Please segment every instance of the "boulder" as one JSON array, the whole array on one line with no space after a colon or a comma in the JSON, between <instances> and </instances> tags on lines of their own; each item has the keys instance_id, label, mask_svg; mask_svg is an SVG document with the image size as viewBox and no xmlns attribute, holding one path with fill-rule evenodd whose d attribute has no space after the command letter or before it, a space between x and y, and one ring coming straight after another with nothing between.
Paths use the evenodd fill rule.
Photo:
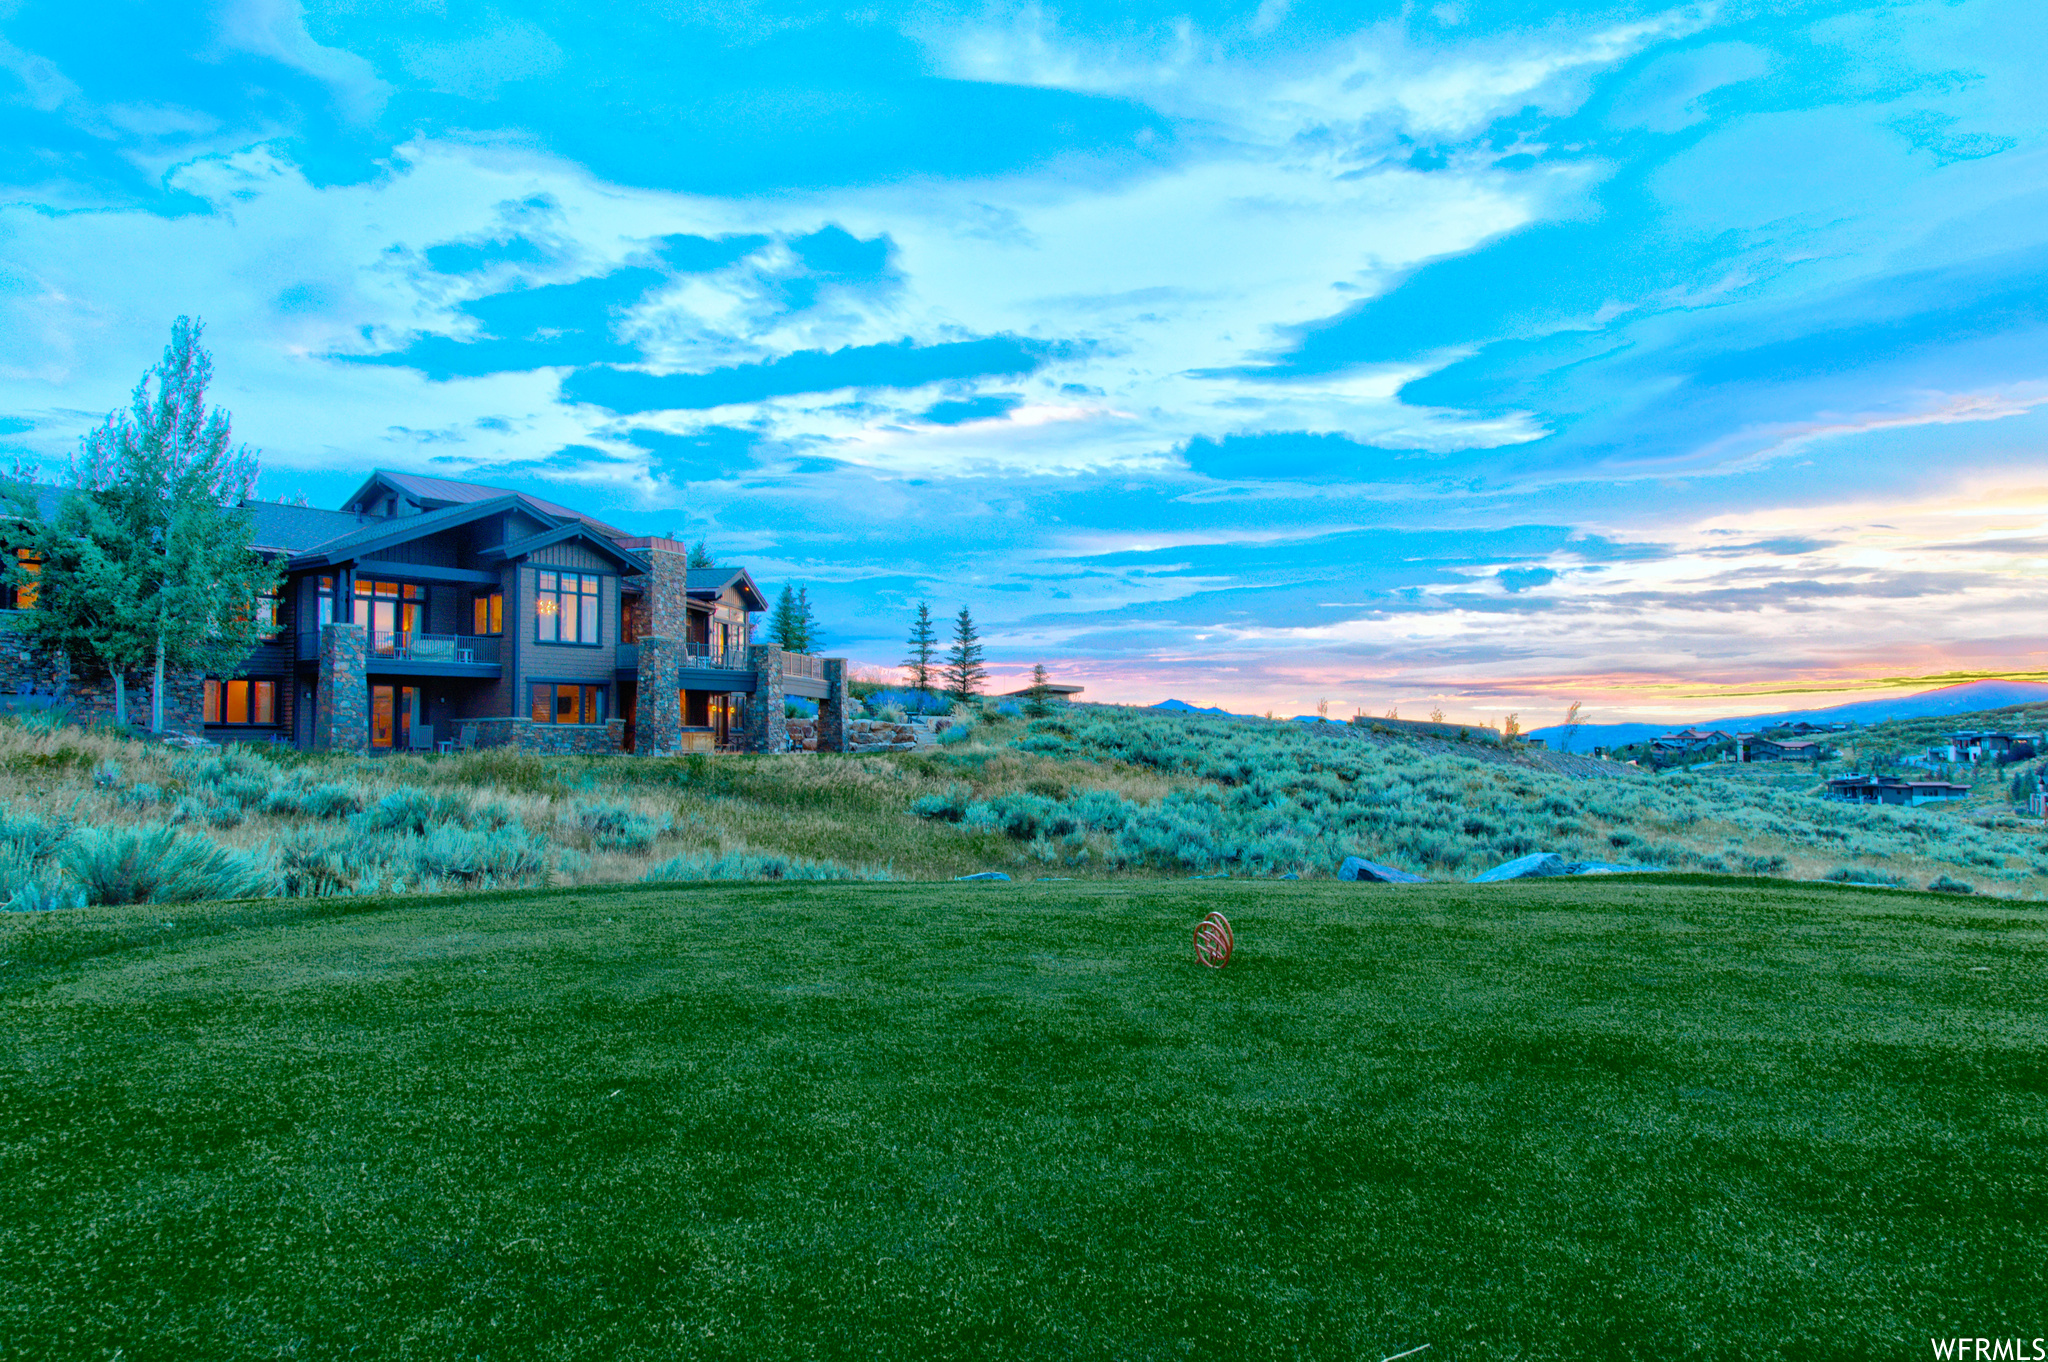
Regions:
<instances>
[{"instance_id":1,"label":"boulder","mask_svg":"<svg viewBox=\"0 0 2048 1362\"><path fill-rule=\"evenodd\" d=\"M1338 872L1338 879L1349 881L1364 881L1405 884L1426 882L1424 877L1353 856L1343 862Z\"/></svg>"},{"instance_id":2,"label":"boulder","mask_svg":"<svg viewBox=\"0 0 2048 1362\"><path fill-rule=\"evenodd\" d=\"M1007 873L990 871L955 877L956 881L972 882L976 881L987 882L1009 882L1011 878Z\"/></svg>"},{"instance_id":3,"label":"boulder","mask_svg":"<svg viewBox=\"0 0 2048 1362\"><path fill-rule=\"evenodd\" d=\"M1664 867L1590 862L1575 862L1566 864L1565 873L1573 875L1594 875L1648 873L1664 873Z\"/></svg>"},{"instance_id":4,"label":"boulder","mask_svg":"<svg viewBox=\"0 0 2048 1362\"><path fill-rule=\"evenodd\" d=\"M1537 852L1508 862L1473 877L1470 883L1491 883L1521 878L1561 876L1570 873L1567 864L1558 854Z\"/></svg>"}]
</instances>

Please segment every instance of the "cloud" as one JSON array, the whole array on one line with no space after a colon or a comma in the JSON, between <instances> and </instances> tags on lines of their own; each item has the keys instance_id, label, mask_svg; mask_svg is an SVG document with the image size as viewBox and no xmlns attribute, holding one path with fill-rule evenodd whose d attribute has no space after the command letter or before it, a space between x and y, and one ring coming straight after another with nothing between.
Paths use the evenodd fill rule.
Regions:
<instances>
[{"instance_id":1,"label":"cloud","mask_svg":"<svg viewBox=\"0 0 2048 1362\"><path fill-rule=\"evenodd\" d=\"M392 92L367 60L351 51L317 43L307 30L300 0L226 0L218 15L218 41L222 49L267 57L317 78L329 87L338 105L353 122L367 122L378 116Z\"/></svg>"}]
</instances>

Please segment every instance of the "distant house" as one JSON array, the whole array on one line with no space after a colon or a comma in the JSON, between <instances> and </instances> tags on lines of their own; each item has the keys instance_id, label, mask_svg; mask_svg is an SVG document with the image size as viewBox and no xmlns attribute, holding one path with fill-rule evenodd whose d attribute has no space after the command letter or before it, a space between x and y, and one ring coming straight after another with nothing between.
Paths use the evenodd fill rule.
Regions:
<instances>
[{"instance_id":1,"label":"distant house","mask_svg":"<svg viewBox=\"0 0 2048 1362\"><path fill-rule=\"evenodd\" d=\"M1851 774L1828 780L1828 797L1849 802L1918 805L1928 802L1964 798L1970 793L1968 786L1932 779L1906 779L1898 777Z\"/></svg>"},{"instance_id":2,"label":"distant house","mask_svg":"<svg viewBox=\"0 0 2048 1362\"><path fill-rule=\"evenodd\" d=\"M1535 749L1547 749L1547 740L1542 738L1535 738L1525 737L1520 740L1527 747Z\"/></svg>"},{"instance_id":3,"label":"distant house","mask_svg":"<svg viewBox=\"0 0 2048 1362\"><path fill-rule=\"evenodd\" d=\"M1085 688L1078 685L1054 684L1048 683L1044 688L1049 699L1059 703L1069 702L1075 696L1083 692ZM1001 694L996 698L1013 699L1030 699L1034 688L1028 686L1022 689Z\"/></svg>"},{"instance_id":4,"label":"distant house","mask_svg":"<svg viewBox=\"0 0 2048 1362\"><path fill-rule=\"evenodd\" d=\"M1821 745L1812 739L1775 739L1758 736L1749 738L1746 745L1746 760L1751 761L1817 761L1821 753Z\"/></svg>"},{"instance_id":5,"label":"distant house","mask_svg":"<svg viewBox=\"0 0 2048 1362\"><path fill-rule=\"evenodd\" d=\"M2038 734L1965 730L1945 735L1944 741L1948 744L1947 759L1951 761L2016 760L2034 756L2039 745Z\"/></svg>"},{"instance_id":6,"label":"distant house","mask_svg":"<svg viewBox=\"0 0 2048 1362\"><path fill-rule=\"evenodd\" d=\"M1733 735L1719 730L1705 731L1690 728L1681 732L1662 735L1651 740L1652 751L1661 755L1680 755L1702 751L1735 741Z\"/></svg>"}]
</instances>

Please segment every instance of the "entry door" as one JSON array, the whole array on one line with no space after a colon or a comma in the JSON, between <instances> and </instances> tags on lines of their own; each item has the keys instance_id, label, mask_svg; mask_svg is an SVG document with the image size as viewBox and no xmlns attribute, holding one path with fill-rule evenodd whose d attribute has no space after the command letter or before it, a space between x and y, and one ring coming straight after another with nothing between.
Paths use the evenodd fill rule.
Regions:
<instances>
[{"instance_id":1,"label":"entry door","mask_svg":"<svg viewBox=\"0 0 2048 1362\"><path fill-rule=\"evenodd\" d=\"M401 750L417 746L432 747L432 730L421 719L421 688L409 686L371 685L370 690L370 743L373 748Z\"/></svg>"},{"instance_id":2,"label":"entry door","mask_svg":"<svg viewBox=\"0 0 2048 1362\"><path fill-rule=\"evenodd\" d=\"M404 687L401 707L405 712L404 726L409 738L409 745L416 749L432 749L434 741L433 726L423 718L424 695L421 687Z\"/></svg>"}]
</instances>

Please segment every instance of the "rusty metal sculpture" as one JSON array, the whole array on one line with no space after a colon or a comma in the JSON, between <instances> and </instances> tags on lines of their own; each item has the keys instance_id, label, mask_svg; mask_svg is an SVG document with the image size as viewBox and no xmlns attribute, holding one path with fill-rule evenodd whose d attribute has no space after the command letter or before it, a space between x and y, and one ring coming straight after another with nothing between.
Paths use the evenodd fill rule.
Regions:
<instances>
[{"instance_id":1,"label":"rusty metal sculpture","mask_svg":"<svg viewBox=\"0 0 2048 1362\"><path fill-rule=\"evenodd\" d=\"M1198 961L1211 968L1221 969L1229 962L1234 946L1234 936L1228 920L1219 912L1211 912L1194 929L1194 946Z\"/></svg>"}]
</instances>

